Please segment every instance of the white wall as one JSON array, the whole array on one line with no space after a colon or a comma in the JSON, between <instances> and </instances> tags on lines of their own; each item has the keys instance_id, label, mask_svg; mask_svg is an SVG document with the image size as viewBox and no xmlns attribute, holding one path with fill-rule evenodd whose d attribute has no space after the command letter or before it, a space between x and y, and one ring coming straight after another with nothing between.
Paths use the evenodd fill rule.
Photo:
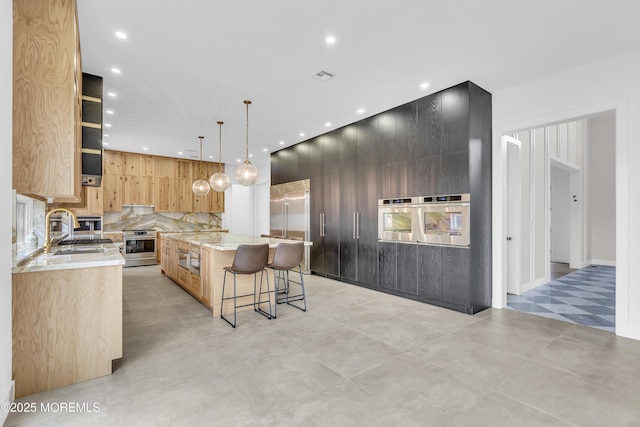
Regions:
<instances>
[{"instance_id":1,"label":"white wall","mask_svg":"<svg viewBox=\"0 0 640 427\"><path fill-rule=\"evenodd\" d=\"M640 259L640 222L628 219L640 217L640 199L630 196L630 183L640 182L640 168L634 166L640 162L640 97L640 50L635 50L556 74L493 94L493 135L494 145L493 168L493 264L493 307L504 307L506 298L502 275L504 254L503 207L502 180L504 169L501 136L519 129L533 128L549 123L560 122L612 110L616 110L616 258L617 272L616 317L616 334L640 339L640 263L629 261Z\"/></svg>"},{"instance_id":2,"label":"white wall","mask_svg":"<svg viewBox=\"0 0 640 427\"><path fill-rule=\"evenodd\" d=\"M589 212L589 216L587 225L590 237L587 256L591 264L615 265L616 256L615 237L616 228L615 215L615 176L613 172L615 168L615 115L611 113L594 117L588 120L588 180L587 184Z\"/></svg>"},{"instance_id":3,"label":"white wall","mask_svg":"<svg viewBox=\"0 0 640 427\"><path fill-rule=\"evenodd\" d=\"M265 222L268 224L269 218L269 199L264 197L259 197L259 193L260 189L268 189L270 185L270 163L260 165L255 164L259 172L258 178L255 184L247 187L237 184L234 178L235 169L235 165L225 165L225 172L231 179L232 184L225 192L225 211L222 216L222 226L229 229L230 233L246 235L253 235L268 234L268 229L262 232Z\"/></svg>"},{"instance_id":4,"label":"white wall","mask_svg":"<svg viewBox=\"0 0 640 427\"><path fill-rule=\"evenodd\" d=\"M0 157L0 202L5 208L0 210L0 270L0 403L13 399L12 374L12 347L11 304L12 299L11 290L11 266L12 212L7 207L12 205L12 156L6 154ZM1 0L0 6L0 144L4 147L12 147L12 49L13 13L11 0ZM4 423L7 413L0 410L0 426Z\"/></svg>"}]
</instances>

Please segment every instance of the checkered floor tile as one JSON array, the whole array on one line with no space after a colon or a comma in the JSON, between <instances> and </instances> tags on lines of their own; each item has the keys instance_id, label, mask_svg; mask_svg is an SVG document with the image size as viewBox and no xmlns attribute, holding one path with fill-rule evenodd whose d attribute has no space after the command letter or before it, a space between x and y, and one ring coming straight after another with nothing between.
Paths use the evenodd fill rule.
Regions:
<instances>
[{"instance_id":1,"label":"checkered floor tile","mask_svg":"<svg viewBox=\"0 0 640 427\"><path fill-rule=\"evenodd\" d=\"M507 307L514 310L593 327L608 331L615 332L615 267L601 266L591 266L575 271L520 295L507 294Z\"/></svg>"}]
</instances>

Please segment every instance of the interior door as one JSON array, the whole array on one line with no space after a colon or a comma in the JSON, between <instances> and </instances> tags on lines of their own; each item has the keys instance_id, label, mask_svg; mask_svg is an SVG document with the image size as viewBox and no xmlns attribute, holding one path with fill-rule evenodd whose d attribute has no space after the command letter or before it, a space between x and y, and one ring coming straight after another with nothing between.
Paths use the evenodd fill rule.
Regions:
<instances>
[{"instance_id":1,"label":"interior door","mask_svg":"<svg viewBox=\"0 0 640 427\"><path fill-rule=\"evenodd\" d=\"M520 250L521 240L520 236L521 224L521 142L509 136L503 136L503 141L506 141L507 155L507 209L506 240L507 268L507 293L520 294Z\"/></svg>"}]
</instances>

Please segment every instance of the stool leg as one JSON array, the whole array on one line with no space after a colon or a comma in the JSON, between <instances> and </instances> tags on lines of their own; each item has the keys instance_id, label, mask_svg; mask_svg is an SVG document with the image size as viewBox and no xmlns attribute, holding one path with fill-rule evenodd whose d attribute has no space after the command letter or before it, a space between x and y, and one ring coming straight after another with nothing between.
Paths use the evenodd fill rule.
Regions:
<instances>
[{"instance_id":1,"label":"stool leg","mask_svg":"<svg viewBox=\"0 0 640 427\"><path fill-rule=\"evenodd\" d=\"M234 328L236 327L237 296L236 279L236 275L237 274L233 273L234 277L234 294L233 298L234 302L234 314L233 323L231 322L224 316L223 311L225 296L226 276L227 272L226 269L223 278L222 300L221 301L221 312L220 317L228 323Z\"/></svg>"},{"instance_id":2,"label":"stool leg","mask_svg":"<svg viewBox=\"0 0 640 427\"><path fill-rule=\"evenodd\" d=\"M257 309L256 306L255 296L256 292L256 283L254 280L254 311L256 311L263 315L269 319L273 318L271 307L270 289L269 282L268 273L265 268L261 272L261 276L260 287L258 295L258 300ZM269 306L269 312L262 310L260 306L261 304L262 287L263 279L266 272L268 302Z\"/></svg>"},{"instance_id":3,"label":"stool leg","mask_svg":"<svg viewBox=\"0 0 640 427\"><path fill-rule=\"evenodd\" d=\"M304 306L304 310L303 308L302 311L306 311L307 307L306 306L306 297L304 285L304 281L302 271L301 266L299 266L300 284L301 284L303 301Z\"/></svg>"}]
</instances>

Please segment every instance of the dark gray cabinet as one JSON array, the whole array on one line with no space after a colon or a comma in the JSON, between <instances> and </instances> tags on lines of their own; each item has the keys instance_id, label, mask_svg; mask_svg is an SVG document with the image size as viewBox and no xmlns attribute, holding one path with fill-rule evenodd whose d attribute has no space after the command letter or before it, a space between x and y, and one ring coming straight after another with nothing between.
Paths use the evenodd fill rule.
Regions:
<instances>
[{"instance_id":1,"label":"dark gray cabinet","mask_svg":"<svg viewBox=\"0 0 640 427\"><path fill-rule=\"evenodd\" d=\"M491 95L471 82L461 84L365 119L272 154L272 184L311 177L311 268L314 273L474 314L489 306L491 301ZM467 248L444 247L384 242L377 240L377 200L383 198L456 194L471 193L471 246Z\"/></svg>"}]
</instances>

